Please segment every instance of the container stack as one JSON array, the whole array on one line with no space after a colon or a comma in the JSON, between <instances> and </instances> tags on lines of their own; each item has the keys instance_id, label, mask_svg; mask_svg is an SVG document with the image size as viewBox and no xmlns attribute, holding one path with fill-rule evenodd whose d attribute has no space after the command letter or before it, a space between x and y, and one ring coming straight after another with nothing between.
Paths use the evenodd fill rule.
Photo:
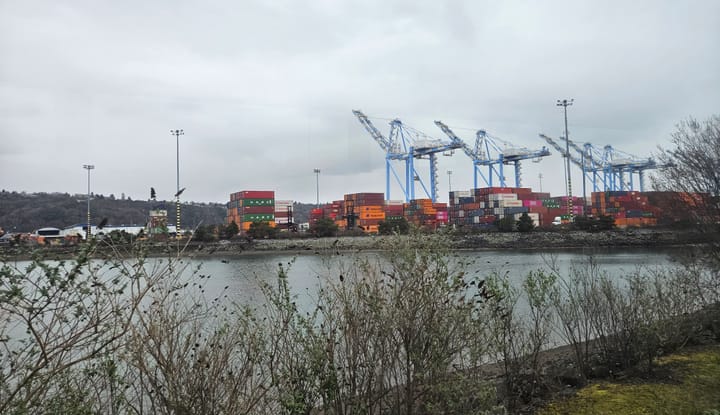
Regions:
<instances>
[{"instance_id":1,"label":"container stack","mask_svg":"<svg viewBox=\"0 0 720 415\"><path fill-rule=\"evenodd\" d=\"M293 200L275 200L274 218L276 226L281 229L288 229L292 225L293 207Z\"/></svg>"},{"instance_id":2,"label":"container stack","mask_svg":"<svg viewBox=\"0 0 720 415\"><path fill-rule=\"evenodd\" d=\"M344 197L344 204L345 216L355 215L355 225L361 229L366 233L378 233L378 224L386 219L384 193L356 193L354 194L346 194Z\"/></svg>"},{"instance_id":3,"label":"container stack","mask_svg":"<svg viewBox=\"0 0 720 415\"><path fill-rule=\"evenodd\" d=\"M712 206L712 199L708 193L666 192L668 191L655 191L651 192L644 192L643 195L647 197L651 206L657 209L656 213L657 221L667 225L675 222L686 221L690 218L689 210L702 214L705 206Z\"/></svg>"},{"instance_id":4,"label":"container stack","mask_svg":"<svg viewBox=\"0 0 720 415\"><path fill-rule=\"evenodd\" d=\"M403 201L397 201L387 200L384 205L385 215L385 220L398 220L404 218L404 207Z\"/></svg>"},{"instance_id":5,"label":"container stack","mask_svg":"<svg viewBox=\"0 0 720 415\"><path fill-rule=\"evenodd\" d=\"M433 203L431 199L416 199L404 204L404 215L408 222L420 227L435 229L440 225L444 225L448 223L448 206L444 203Z\"/></svg>"},{"instance_id":6,"label":"container stack","mask_svg":"<svg viewBox=\"0 0 720 415\"><path fill-rule=\"evenodd\" d=\"M605 215L612 216L615 220L615 225L620 228L631 226L653 226L657 224L657 218L660 216L661 210L651 204L647 196L641 192L635 191L608 191L606 192L593 192L591 213L595 216Z\"/></svg>"},{"instance_id":7,"label":"container stack","mask_svg":"<svg viewBox=\"0 0 720 415\"><path fill-rule=\"evenodd\" d=\"M156 209L154 210L150 210L149 215L149 219L147 227L149 235L155 235L167 233L168 229L167 210L161 209Z\"/></svg>"},{"instance_id":8,"label":"container stack","mask_svg":"<svg viewBox=\"0 0 720 415\"><path fill-rule=\"evenodd\" d=\"M242 233L246 232L250 227L253 222L258 222L267 223L270 227L275 227L275 206L274 191L242 191L231 194L227 210L227 223L235 222Z\"/></svg>"},{"instance_id":9,"label":"container stack","mask_svg":"<svg viewBox=\"0 0 720 415\"><path fill-rule=\"evenodd\" d=\"M572 215L569 215L567 207L568 201L568 197L564 196L562 196L543 200L548 208L547 215L551 220L555 217L560 217L564 221L570 221L572 216L581 216L585 215L585 200L581 197L572 197Z\"/></svg>"},{"instance_id":10,"label":"container stack","mask_svg":"<svg viewBox=\"0 0 720 415\"><path fill-rule=\"evenodd\" d=\"M337 225L341 228L345 226L343 214L344 210L343 209L344 202L341 200L324 204L318 208L312 209L310 213L310 222L313 223L322 218L327 218L332 220Z\"/></svg>"},{"instance_id":11,"label":"container stack","mask_svg":"<svg viewBox=\"0 0 720 415\"><path fill-rule=\"evenodd\" d=\"M550 194L534 192L529 188L491 187L463 191L456 191L450 192L450 201L448 223L456 226L487 227L492 225L498 220L511 216L518 220L525 212L531 217L536 226L543 226L551 223L554 217L568 212L562 208L562 201L557 198L550 198ZM577 211L582 209L580 201Z\"/></svg>"}]
</instances>

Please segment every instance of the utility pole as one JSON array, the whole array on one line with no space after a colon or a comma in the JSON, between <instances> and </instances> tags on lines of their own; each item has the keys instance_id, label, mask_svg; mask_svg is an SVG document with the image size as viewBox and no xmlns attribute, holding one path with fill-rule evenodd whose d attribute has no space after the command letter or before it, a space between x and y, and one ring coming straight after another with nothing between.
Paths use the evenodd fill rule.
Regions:
<instances>
[{"instance_id":1,"label":"utility pole","mask_svg":"<svg viewBox=\"0 0 720 415\"><path fill-rule=\"evenodd\" d=\"M86 240L89 241L91 234L91 225L90 202L91 198L90 191L90 171L96 167L93 165L83 165L83 168L87 170L88 179L87 200L87 221L86 236Z\"/></svg>"},{"instance_id":2,"label":"utility pole","mask_svg":"<svg viewBox=\"0 0 720 415\"><path fill-rule=\"evenodd\" d=\"M557 100L556 106L560 106L564 107L565 138L566 142L566 166L565 166L567 174L567 213L572 216L573 205L572 198L572 187L571 176L570 163L569 140L568 128L567 115L567 107L573 105L574 99L567 100L566 98L562 100Z\"/></svg>"},{"instance_id":3,"label":"utility pole","mask_svg":"<svg viewBox=\"0 0 720 415\"><path fill-rule=\"evenodd\" d=\"M321 171L319 168L316 168L313 170L316 176L316 208L319 208L319 175Z\"/></svg>"},{"instance_id":4,"label":"utility pole","mask_svg":"<svg viewBox=\"0 0 720 415\"><path fill-rule=\"evenodd\" d=\"M180 238L180 227L181 223L180 218L180 197L179 172L179 136L184 134L184 130L178 129L172 130L171 128L170 133L176 137L176 182L177 186L176 193L176 238Z\"/></svg>"}]
</instances>

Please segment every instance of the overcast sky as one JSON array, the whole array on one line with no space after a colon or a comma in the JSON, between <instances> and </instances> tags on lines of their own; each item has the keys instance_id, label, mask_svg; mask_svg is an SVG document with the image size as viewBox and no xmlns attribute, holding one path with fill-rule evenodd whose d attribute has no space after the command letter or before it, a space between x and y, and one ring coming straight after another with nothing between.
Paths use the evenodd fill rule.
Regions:
<instances>
[{"instance_id":1,"label":"overcast sky","mask_svg":"<svg viewBox=\"0 0 720 415\"><path fill-rule=\"evenodd\" d=\"M562 108L555 105L557 99L574 98L575 104L567 109L571 140L606 145L646 158L668 143L675 124L691 115L701 120L720 112L720 1L554 1L228 0L200 1L0 0L0 187L9 191L85 193L88 185L83 163L96 165L91 175L92 192L147 200L152 185L161 199L171 199L176 187L176 141L169 129L185 129L179 145L181 187L185 187L184 200L226 202L231 191L273 189L277 198L314 203L316 196L315 168L319 168L320 201L331 201L353 192L385 192L385 155L353 115L352 109L362 109L385 135L389 132L388 119L395 118L434 137L445 138L432 121L441 119L472 146L477 128L517 145L535 149L545 145L537 133L558 137L564 130ZM523 163L523 186L541 189L557 195L564 194L562 159L556 152L537 163ZM447 201L448 169L453 191L472 188L472 161L460 151L450 157L439 157L440 201ZM574 189L579 189L580 173L573 169ZM394 185L391 199L403 199L399 188Z\"/></svg>"}]
</instances>

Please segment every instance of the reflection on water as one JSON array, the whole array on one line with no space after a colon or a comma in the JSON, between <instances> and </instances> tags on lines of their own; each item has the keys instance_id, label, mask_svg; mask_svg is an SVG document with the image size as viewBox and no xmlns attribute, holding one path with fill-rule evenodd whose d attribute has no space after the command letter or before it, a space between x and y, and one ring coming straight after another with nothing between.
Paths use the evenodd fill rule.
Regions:
<instances>
[{"instance_id":1,"label":"reflection on water","mask_svg":"<svg viewBox=\"0 0 720 415\"><path fill-rule=\"evenodd\" d=\"M198 275L192 276L192 269L209 278L202 281L206 297L210 299L220 295L227 295L230 300L240 303L261 303L263 299L259 287L260 282L274 284L281 264L286 272L292 294L297 295L300 304L314 303L319 283L323 278L336 278L344 267L349 267L355 259L361 258L386 262L383 257L392 253L361 252L336 255L253 254L247 253L234 257L187 258L182 260L186 268L183 277L199 279ZM477 251L460 251L453 254L453 261L470 262L465 272L482 276L495 272L506 273L512 281L519 282L529 271L546 267L551 262L564 272L587 261L590 257L610 275L620 276L644 267L664 267L671 263L669 255L672 251L640 249L604 249L600 250L574 250L546 252L517 250ZM146 269L161 268L167 263L167 259L155 258L147 260ZM28 261L19 261L15 263L21 270L28 265Z\"/></svg>"},{"instance_id":2,"label":"reflection on water","mask_svg":"<svg viewBox=\"0 0 720 415\"><path fill-rule=\"evenodd\" d=\"M257 281L274 283L280 263L286 271L291 289L301 302L312 302L321 278L336 278L342 267L351 265L353 259L360 257L382 260L383 254L373 253L363 253L335 255L246 254L235 257L192 259L187 259L192 267L200 265L200 273L211 276L208 286L208 292L219 292L228 285L228 295L236 301L252 303L262 301ZM463 251L454 253L455 261L470 262L467 272L485 275L495 272L507 273L512 281L520 281L529 271L547 267L551 261L561 270L566 271L587 261L591 258L610 275L620 276L644 267L654 268L667 266L671 262L667 251L639 249L617 249L619 250L569 251L548 253L535 251Z\"/></svg>"}]
</instances>

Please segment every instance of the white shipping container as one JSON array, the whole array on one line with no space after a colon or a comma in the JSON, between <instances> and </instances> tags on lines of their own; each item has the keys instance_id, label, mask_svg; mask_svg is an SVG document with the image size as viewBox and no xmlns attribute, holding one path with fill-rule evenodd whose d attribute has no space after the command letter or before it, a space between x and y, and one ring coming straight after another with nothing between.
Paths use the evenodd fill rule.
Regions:
<instances>
[{"instance_id":1,"label":"white shipping container","mask_svg":"<svg viewBox=\"0 0 720 415\"><path fill-rule=\"evenodd\" d=\"M470 197L472 196L472 192L469 190L463 190L461 191L453 191L453 196L458 198L461 197Z\"/></svg>"},{"instance_id":2,"label":"white shipping container","mask_svg":"<svg viewBox=\"0 0 720 415\"><path fill-rule=\"evenodd\" d=\"M499 203L498 207L522 207L523 205L522 200L500 200Z\"/></svg>"},{"instance_id":3,"label":"white shipping container","mask_svg":"<svg viewBox=\"0 0 720 415\"><path fill-rule=\"evenodd\" d=\"M488 195L490 201L491 200L517 200L517 194L511 193L499 193L495 194L492 194Z\"/></svg>"},{"instance_id":4,"label":"white shipping container","mask_svg":"<svg viewBox=\"0 0 720 415\"><path fill-rule=\"evenodd\" d=\"M478 216L474 216L472 217L473 221L474 224L478 224L480 221L480 217Z\"/></svg>"},{"instance_id":5,"label":"white shipping container","mask_svg":"<svg viewBox=\"0 0 720 415\"><path fill-rule=\"evenodd\" d=\"M457 217L461 218L465 217L465 212L464 210L460 210L458 211L458 215Z\"/></svg>"}]
</instances>

